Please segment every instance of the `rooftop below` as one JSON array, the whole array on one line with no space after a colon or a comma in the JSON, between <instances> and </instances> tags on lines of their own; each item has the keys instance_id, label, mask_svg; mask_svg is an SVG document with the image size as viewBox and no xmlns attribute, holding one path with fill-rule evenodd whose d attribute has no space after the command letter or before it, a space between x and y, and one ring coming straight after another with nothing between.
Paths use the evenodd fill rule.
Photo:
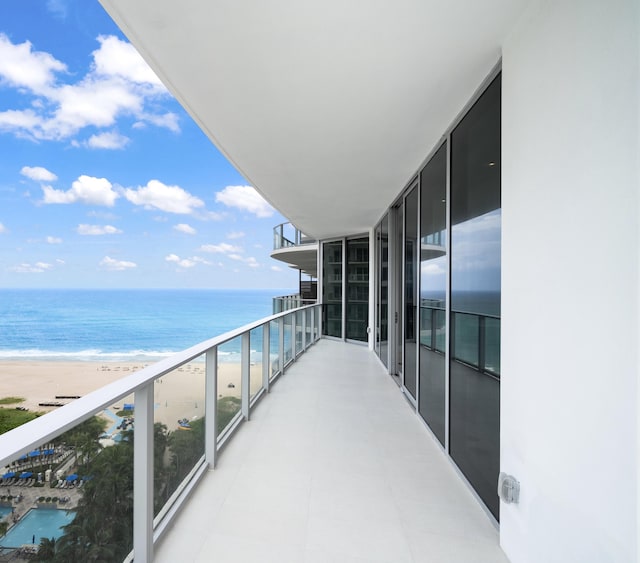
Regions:
<instances>
[{"instance_id":1,"label":"rooftop below","mask_svg":"<svg viewBox=\"0 0 640 563\"><path fill-rule=\"evenodd\" d=\"M271 389L220 456L216 470L207 473L156 549L155 561L283 562L381 562L498 563L508 561L499 546L498 532L417 415L412 410L374 355L362 346L322 339L298 360Z\"/></svg>"}]
</instances>

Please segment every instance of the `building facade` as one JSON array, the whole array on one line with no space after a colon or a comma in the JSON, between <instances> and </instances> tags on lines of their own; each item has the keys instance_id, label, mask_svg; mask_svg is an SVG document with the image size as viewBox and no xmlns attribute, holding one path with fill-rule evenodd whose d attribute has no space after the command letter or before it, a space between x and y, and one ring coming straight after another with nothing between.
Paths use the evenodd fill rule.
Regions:
<instances>
[{"instance_id":1,"label":"building facade","mask_svg":"<svg viewBox=\"0 0 640 563\"><path fill-rule=\"evenodd\" d=\"M303 232L319 241L319 288L325 336L367 344L397 381L403 393L499 526L502 548L512 562L563 561L637 561L640 526L639 451L640 189L640 8L636 0L557 0L462 2L446 7L432 1L318 6L281 1L255 6L190 1L178 8L168 1L101 0L106 9L207 134L259 191ZM513 475L520 483L519 503L501 503L496 492L499 472Z\"/></svg>"}]
</instances>

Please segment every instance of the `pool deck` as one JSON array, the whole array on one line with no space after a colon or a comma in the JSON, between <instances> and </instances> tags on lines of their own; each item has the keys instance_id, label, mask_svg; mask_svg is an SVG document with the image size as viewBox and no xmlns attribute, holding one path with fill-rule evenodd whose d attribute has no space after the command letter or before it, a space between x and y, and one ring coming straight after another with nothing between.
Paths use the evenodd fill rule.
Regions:
<instances>
[{"instance_id":1,"label":"pool deck","mask_svg":"<svg viewBox=\"0 0 640 563\"><path fill-rule=\"evenodd\" d=\"M0 495L8 495L10 493L14 496L13 505L14 509L13 516L6 516L10 524L9 529L23 517L30 509L38 507L37 499L42 496L49 496L68 497L69 500L64 504L58 503L58 508L68 510L75 509L82 494L82 490L75 488L67 488L61 489L45 487L25 487L13 486L6 487L4 486L0 488ZM14 499L20 494L21 500L17 501ZM50 507L55 508L52 502Z\"/></svg>"}]
</instances>

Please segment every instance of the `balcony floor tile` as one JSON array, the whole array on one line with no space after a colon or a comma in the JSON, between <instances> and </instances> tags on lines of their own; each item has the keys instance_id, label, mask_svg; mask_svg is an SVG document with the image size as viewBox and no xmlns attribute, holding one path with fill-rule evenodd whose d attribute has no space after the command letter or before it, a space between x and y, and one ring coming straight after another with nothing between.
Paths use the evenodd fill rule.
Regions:
<instances>
[{"instance_id":1,"label":"balcony floor tile","mask_svg":"<svg viewBox=\"0 0 640 563\"><path fill-rule=\"evenodd\" d=\"M221 454L216 470L208 472L156 550L155 561L163 563L183 560L227 562L380 563L429 562L446 563L481 562L502 563L508 561L499 546L498 532L424 425L410 407L374 355L364 347L323 339L297 360L258 405Z\"/></svg>"}]
</instances>

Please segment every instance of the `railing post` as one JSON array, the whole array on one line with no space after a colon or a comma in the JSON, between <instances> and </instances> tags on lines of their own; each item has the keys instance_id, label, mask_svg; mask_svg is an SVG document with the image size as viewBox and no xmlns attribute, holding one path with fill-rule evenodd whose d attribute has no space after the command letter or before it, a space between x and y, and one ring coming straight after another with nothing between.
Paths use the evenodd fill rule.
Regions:
<instances>
[{"instance_id":1,"label":"railing post","mask_svg":"<svg viewBox=\"0 0 640 563\"><path fill-rule=\"evenodd\" d=\"M262 359L262 385L267 394L269 391L271 369L270 346L270 327L271 323L267 322L263 327Z\"/></svg>"},{"instance_id":2,"label":"railing post","mask_svg":"<svg viewBox=\"0 0 640 563\"><path fill-rule=\"evenodd\" d=\"M217 345L206 352L205 375L205 458L210 468L214 469L217 462L217 399L218 395L217 386Z\"/></svg>"},{"instance_id":3,"label":"railing post","mask_svg":"<svg viewBox=\"0 0 640 563\"><path fill-rule=\"evenodd\" d=\"M242 333L241 340L241 403L242 415L247 422L250 418L250 331Z\"/></svg>"},{"instance_id":4,"label":"railing post","mask_svg":"<svg viewBox=\"0 0 640 563\"><path fill-rule=\"evenodd\" d=\"M279 369L280 375L284 374L285 359L284 357L285 349L284 342L285 344L284 331L284 316L278 319L278 323L279 329L278 328L279 344Z\"/></svg>"},{"instance_id":5,"label":"railing post","mask_svg":"<svg viewBox=\"0 0 640 563\"><path fill-rule=\"evenodd\" d=\"M154 411L153 407L154 383L150 382L135 391L134 465L133 470L134 481L133 502L133 532L134 554L136 562L143 563L149 563L153 561L153 499L154 465L153 449L154 433Z\"/></svg>"}]
</instances>

